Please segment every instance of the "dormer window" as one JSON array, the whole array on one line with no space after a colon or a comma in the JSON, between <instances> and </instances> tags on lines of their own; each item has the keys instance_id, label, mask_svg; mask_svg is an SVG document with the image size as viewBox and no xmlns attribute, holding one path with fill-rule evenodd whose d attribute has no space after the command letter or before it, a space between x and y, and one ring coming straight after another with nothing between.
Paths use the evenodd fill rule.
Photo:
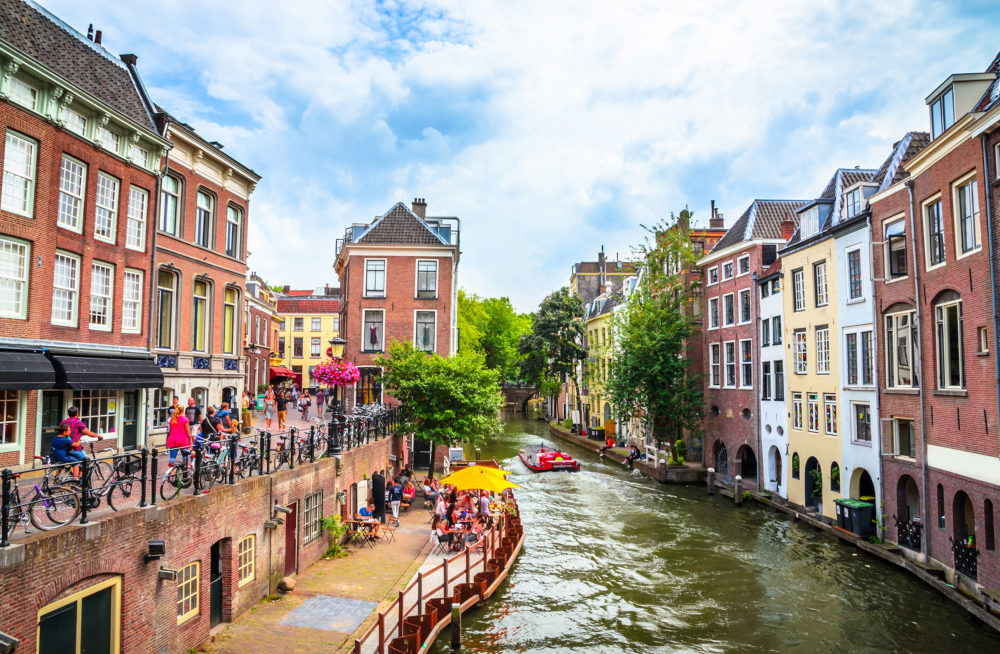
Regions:
<instances>
[{"instance_id":1,"label":"dormer window","mask_svg":"<svg viewBox=\"0 0 1000 654\"><path fill-rule=\"evenodd\" d=\"M846 219L852 218L862 213L863 199L862 187L858 187L846 192L843 197L844 207L844 215Z\"/></svg>"},{"instance_id":2,"label":"dormer window","mask_svg":"<svg viewBox=\"0 0 1000 654\"><path fill-rule=\"evenodd\" d=\"M954 100L953 87L950 87L931 103L931 126L932 138L936 138L949 128L955 121Z\"/></svg>"},{"instance_id":3,"label":"dormer window","mask_svg":"<svg viewBox=\"0 0 1000 654\"><path fill-rule=\"evenodd\" d=\"M819 232L819 210L818 206L814 206L800 216L800 235L803 239L813 236Z\"/></svg>"}]
</instances>

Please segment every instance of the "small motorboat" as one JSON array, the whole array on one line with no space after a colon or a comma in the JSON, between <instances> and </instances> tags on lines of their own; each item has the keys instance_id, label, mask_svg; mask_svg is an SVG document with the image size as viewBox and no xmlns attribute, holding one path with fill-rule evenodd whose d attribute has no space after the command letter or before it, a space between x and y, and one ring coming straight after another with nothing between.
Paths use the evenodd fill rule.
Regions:
<instances>
[{"instance_id":1,"label":"small motorboat","mask_svg":"<svg viewBox=\"0 0 1000 654\"><path fill-rule=\"evenodd\" d=\"M553 447L543 444L526 446L519 451L519 457L528 468L536 472L560 470L571 471L576 471L580 470L580 464L572 456Z\"/></svg>"}]
</instances>

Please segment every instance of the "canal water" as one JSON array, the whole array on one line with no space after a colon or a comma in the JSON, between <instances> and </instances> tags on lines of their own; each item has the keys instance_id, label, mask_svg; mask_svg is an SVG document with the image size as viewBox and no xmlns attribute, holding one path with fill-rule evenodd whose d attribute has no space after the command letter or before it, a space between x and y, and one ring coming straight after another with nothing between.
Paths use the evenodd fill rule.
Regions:
<instances>
[{"instance_id":1,"label":"canal water","mask_svg":"<svg viewBox=\"0 0 1000 654\"><path fill-rule=\"evenodd\" d=\"M919 581L893 567L767 509L752 504L739 509L722 496L708 497L702 487L665 486L628 472L620 465L548 435L545 424L509 416L503 434L482 451L515 472L509 478L525 487L517 493L527 540L507 582L485 606L464 615L463 652L535 652L638 653L667 652L920 652L939 654L1000 652L1000 637ZM553 443L577 457L584 467L580 473L531 473L516 457L520 446L543 441ZM447 636L439 639L434 651L449 652Z\"/></svg>"}]
</instances>

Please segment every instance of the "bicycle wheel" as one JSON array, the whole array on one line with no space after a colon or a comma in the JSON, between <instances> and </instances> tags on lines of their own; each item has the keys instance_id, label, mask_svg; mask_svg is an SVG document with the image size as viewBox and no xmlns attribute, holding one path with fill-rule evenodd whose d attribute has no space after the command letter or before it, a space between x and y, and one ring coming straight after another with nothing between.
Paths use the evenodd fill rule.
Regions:
<instances>
[{"instance_id":1,"label":"bicycle wheel","mask_svg":"<svg viewBox=\"0 0 1000 654\"><path fill-rule=\"evenodd\" d=\"M182 488L186 488L191 482L191 472L185 468L175 468L170 470L161 482L159 491L161 497L164 501L168 501L176 497L180 492Z\"/></svg>"},{"instance_id":2,"label":"bicycle wheel","mask_svg":"<svg viewBox=\"0 0 1000 654\"><path fill-rule=\"evenodd\" d=\"M31 523L38 529L42 531L52 530L70 523L77 517L81 509L81 505L78 488L70 486L55 486L49 488L47 494L38 494L31 503L29 509Z\"/></svg>"},{"instance_id":3,"label":"bicycle wheel","mask_svg":"<svg viewBox=\"0 0 1000 654\"><path fill-rule=\"evenodd\" d=\"M275 454L273 470L277 471L284 465L288 462L288 452L285 450L281 450Z\"/></svg>"},{"instance_id":4,"label":"bicycle wheel","mask_svg":"<svg viewBox=\"0 0 1000 654\"><path fill-rule=\"evenodd\" d=\"M135 480L130 477L112 482L112 485L107 494L107 503L112 510L117 511L137 505L142 498L139 498L141 485Z\"/></svg>"},{"instance_id":5,"label":"bicycle wheel","mask_svg":"<svg viewBox=\"0 0 1000 654\"><path fill-rule=\"evenodd\" d=\"M91 485L92 488L97 488L103 485L105 481L111 478L114 473L114 469L108 461L104 460L92 460L90 465Z\"/></svg>"},{"instance_id":6,"label":"bicycle wheel","mask_svg":"<svg viewBox=\"0 0 1000 654\"><path fill-rule=\"evenodd\" d=\"M207 462L203 464L200 472L201 476L200 483L200 490L203 492L210 490L215 484L221 473L220 466L215 462L209 463Z\"/></svg>"}]
</instances>

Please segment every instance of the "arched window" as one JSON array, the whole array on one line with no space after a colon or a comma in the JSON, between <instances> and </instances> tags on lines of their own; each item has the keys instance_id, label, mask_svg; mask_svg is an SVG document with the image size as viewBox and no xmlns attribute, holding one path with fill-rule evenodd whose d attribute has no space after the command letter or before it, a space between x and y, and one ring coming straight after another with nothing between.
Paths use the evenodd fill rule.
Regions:
<instances>
[{"instance_id":1,"label":"arched window","mask_svg":"<svg viewBox=\"0 0 1000 654\"><path fill-rule=\"evenodd\" d=\"M174 341L174 322L177 276L168 270L161 269L158 273L157 282L157 347L166 349L170 349Z\"/></svg>"},{"instance_id":2,"label":"arched window","mask_svg":"<svg viewBox=\"0 0 1000 654\"><path fill-rule=\"evenodd\" d=\"M791 467L792 476L795 480L800 478L800 459L799 455L796 451L792 456Z\"/></svg>"},{"instance_id":3,"label":"arched window","mask_svg":"<svg viewBox=\"0 0 1000 654\"><path fill-rule=\"evenodd\" d=\"M191 396L195 401L196 405L202 408L204 415L204 409L207 405L208 401L208 389L203 387L194 387L191 392Z\"/></svg>"},{"instance_id":4,"label":"arched window","mask_svg":"<svg viewBox=\"0 0 1000 654\"><path fill-rule=\"evenodd\" d=\"M840 468L838 462L834 462L831 464L830 477L830 483L831 491L840 492Z\"/></svg>"},{"instance_id":5,"label":"arched window","mask_svg":"<svg viewBox=\"0 0 1000 654\"><path fill-rule=\"evenodd\" d=\"M942 484L937 484L937 505L939 521L939 528L944 529L946 524L945 509L944 490Z\"/></svg>"},{"instance_id":6,"label":"arched window","mask_svg":"<svg viewBox=\"0 0 1000 654\"><path fill-rule=\"evenodd\" d=\"M237 292L235 288L231 287L226 287L224 295L223 336L223 353L228 354L233 354L235 349L236 334L237 298Z\"/></svg>"},{"instance_id":7,"label":"arched window","mask_svg":"<svg viewBox=\"0 0 1000 654\"><path fill-rule=\"evenodd\" d=\"M938 389L961 389L965 387L963 340L962 307L961 297L953 291L947 291L937 297L934 304L936 349L935 348L938 378Z\"/></svg>"}]
</instances>

